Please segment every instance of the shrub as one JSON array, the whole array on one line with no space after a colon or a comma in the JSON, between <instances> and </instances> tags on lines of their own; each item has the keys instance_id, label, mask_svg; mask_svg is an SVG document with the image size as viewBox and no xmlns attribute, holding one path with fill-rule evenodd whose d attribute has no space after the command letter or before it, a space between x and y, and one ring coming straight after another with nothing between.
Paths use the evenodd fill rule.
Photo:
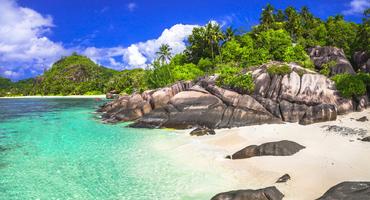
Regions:
<instances>
[{"instance_id":1,"label":"shrub","mask_svg":"<svg viewBox=\"0 0 370 200\"><path fill-rule=\"evenodd\" d=\"M254 90L254 84L252 76L250 73L244 74L240 74L240 68L228 67L224 67L218 72L220 73L218 78L217 79L216 84L221 87L226 87L244 93L244 92L248 93L252 93Z\"/></svg>"},{"instance_id":2,"label":"shrub","mask_svg":"<svg viewBox=\"0 0 370 200\"><path fill-rule=\"evenodd\" d=\"M307 60L297 62L297 64L298 64L303 67L307 69L314 70L315 68L315 66L313 62L309 57L308 59L305 59Z\"/></svg>"},{"instance_id":3,"label":"shrub","mask_svg":"<svg viewBox=\"0 0 370 200\"><path fill-rule=\"evenodd\" d=\"M198 68L195 64L191 63L190 64L180 65L175 66L173 70L172 71L175 81L182 80L193 80L200 76L204 75L204 72Z\"/></svg>"},{"instance_id":4,"label":"shrub","mask_svg":"<svg viewBox=\"0 0 370 200\"><path fill-rule=\"evenodd\" d=\"M288 65L274 65L272 66L271 66L267 68L267 73L268 71L269 75L284 75L289 74L293 71L292 70Z\"/></svg>"},{"instance_id":5,"label":"shrub","mask_svg":"<svg viewBox=\"0 0 370 200\"><path fill-rule=\"evenodd\" d=\"M201 58L198 63L198 68L204 71L204 72L208 72L212 70L213 70L214 65L210 59L206 58Z\"/></svg>"},{"instance_id":6,"label":"shrub","mask_svg":"<svg viewBox=\"0 0 370 200\"><path fill-rule=\"evenodd\" d=\"M333 61L330 61L322 65L322 69L319 71L321 75L322 74L326 76L329 76L331 71L331 68L337 65L337 62L332 60Z\"/></svg>"},{"instance_id":7,"label":"shrub","mask_svg":"<svg viewBox=\"0 0 370 200\"><path fill-rule=\"evenodd\" d=\"M361 80L361 76L348 74L338 74L331 78L335 83L337 88L341 95L347 98L356 97L364 95L366 92L366 86L362 79Z\"/></svg>"}]
</instances>

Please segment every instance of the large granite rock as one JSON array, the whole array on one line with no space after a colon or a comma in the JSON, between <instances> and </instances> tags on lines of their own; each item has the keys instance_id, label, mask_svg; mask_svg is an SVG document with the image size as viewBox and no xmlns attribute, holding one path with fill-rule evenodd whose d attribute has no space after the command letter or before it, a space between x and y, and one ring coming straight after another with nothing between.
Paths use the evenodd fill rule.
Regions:
<instances>
[{"instance_id":1,"label":"large granite rock","mask_svg":"<svg viewBox=\"0 0 370 200\"><path fill-rule=\"evenodd\" d=\"M130 121L136 121L130 126L137 127L164 127L182 129L197 127L220 128L226 128L260 124L266 123L297 122L303 125L319 122L335 120L337 116L356 110L360 111L366 108L369 103L368 96L350 99L343 98L337 90L333 81L322 75L293 63L288 64L291 69L291 73L283 75L269 74L268 68L277 65L286 65L286 63L276 62L270 62L250 69L256 88L252 94L233 91L216 86L217 76L209 76L201 78L195 83L189 82L180 82L168 87L146 91L141 94L125 95L105 105L97 111L102 113L103 120L107 122ZM334 48L319 48L311 53L317 57L316 62L320 64L320 57L339 57L343 56L342 51Z\"/></svg>"},{"instance_id":2,"label":"large granite rock","mask_svg":"<svg viewBox=\"0 0 370 200\"><path fill-rule=\"evenodd\" d=\"M226 157L228 158L233 159L242 159L249 158L257 156L288 156L292 155L305 148L305 147L297 143L291 141L285 140L282 141L265 143L258 146L256 145L251 145L244 148L230 156Z\"/></svg>"},{"instance_id":3,"label":"large granite rock","mask_svg":"<svg viewBox=\"0 0 370 200\"><path fill-rule=\"evenodd\" d=\"M354 67L356 71L364 72L366 73L370 73L370 56L365 52L355 52L353 56Z\"/></svg>"},{"instance_id":4,"label":"large granite rock","mask_svg":"<svg viewBox=\"0 0 370 200\"><path fill-rule=\"evenodd\" d=\"M330 68L330 76L335 76L333 75L344 73L355 74L355 72L351 64L347 58L343 50L336 47L332 47L328 46L322 47L319 46L309 49L309 55L312 61L314 62L316 69L321 70L323 67L323 65L331 61L335 61L336 65Z\"/></svg>"},{"instance_id":5,"label":"large granite rock","mask_svg":"<svg viewBox=\"0 0 370 200\"><path fill-rule=\"evenodd\" d=\"M343 182L331 188L321 197L317 200L369 200L370 198L370 182Z\"/></svg>"},{"instance_id":6,"label":"large granite rock","mask_svg":"<svg viewBox=\"0 0 370 200\"><path fill-rule=\"evenodd\" d=\"M223 89L216 86L210 86L205 88L208 92L197 91L193 90L180 92L173 97L163 109L155 110L156 115L149 114L144 116L131 126L136 127L145 127L145 124L150 124L150 127L155 126L171 128L183 129L201 126L212 128L220 128L233 127L256 124L279 122L280 120L267 111L266 109L253 98L247 95L241 95L235 92ZM159 115L161 119L157 119ZM154 123L158 121L158 125Z\"/></svg>"},{"instance_id":7,"label":"large granite rock","mask_svg":"<svg viewBox=\"0 0 370 200\"><path fill-rule=\"evenodd\" d=\"M256 190L239 190L226 192L218 194L211 198L211 200L282 200L284 196L276 187L269 187L265 188Z\"/></svg>"}]
</instances>

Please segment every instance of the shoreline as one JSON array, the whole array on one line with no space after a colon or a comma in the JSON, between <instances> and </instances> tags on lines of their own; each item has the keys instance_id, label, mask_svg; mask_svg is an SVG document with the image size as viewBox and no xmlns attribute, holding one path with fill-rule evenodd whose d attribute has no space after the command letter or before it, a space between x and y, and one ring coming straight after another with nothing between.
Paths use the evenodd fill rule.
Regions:
<instances>
[{"instance_id":1,"label":"shoreline","mask_svg":"<svg viewBox=\"0 0 370 200\"><path fill-rule=\"evenodd\" d=\"M106 97L106 95L69 95L67 96L23 96L5 97L0 97L0 99L47 99L64 98L101 98L105 99Z\"/></svg>"},{"instance_id":2,"label":"shoreline","mask_svg":"<svg viewBox=\"0 0 370 200\"><path fill-rule=\"evenodd\" d=\"M225 189L214 194L225 192L232 190L249 189L259 189L271 186L275 186L285 195L284 199L289 200L303 200L316 199L323 195L329 188L344 181L370 181L370 173L367 166L370 162L370 143L359 141L358 138L364 137L357 134L344 134L328 131L322 126L334 126L347 127L353 129L362 129L366 131L366 136L370 136L370 122L359 122L355 120L363 116L370 116L370 108L361 112L355 112L339 116L337 120L313 124L304 126L296 123L274 124L268 124L227 129L221 129L215 130L217 135L209 135L197 137L188 135L191 130L176 131L176 132L186 134L186 137L190 137L190 142L183 146L182 151L186 152L191 151L198 152L201 157L207 162L209 166L215 165L224 169L228 174L221 175L231 177L239 183L230 185L226 181L224 184ZM255 157L247 159L233 160L225 159L225 156L233 153L249 145L258 145L268 142L279 141L282 140L288 140L296 142L306 147L306 148L291 156L267 156ZM292 178L285 183L275 183L280 176L288 173Z\"/></svg>"}]
</instances>

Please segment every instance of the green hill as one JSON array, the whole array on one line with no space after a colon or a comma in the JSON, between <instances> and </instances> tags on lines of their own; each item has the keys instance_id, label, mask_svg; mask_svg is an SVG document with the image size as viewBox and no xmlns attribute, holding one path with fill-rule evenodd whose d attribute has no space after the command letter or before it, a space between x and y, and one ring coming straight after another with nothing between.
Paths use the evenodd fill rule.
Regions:
<instances>
[{"instance_id":1,"label":"green hill","mask_svg":"<svg viewBox=\"0 0 370 200\"><path fill-rule=\"evenodd\" d=\"M117 71L100 66L96 64L91 60L87 57L75 54L70 55L72 56L65 57L53 64L54 65L39 78L39 83L35 83L36 93L44 95L72 95L95 94L103 94L105 91L105 84Z\"/></svg>"}]
</instances>

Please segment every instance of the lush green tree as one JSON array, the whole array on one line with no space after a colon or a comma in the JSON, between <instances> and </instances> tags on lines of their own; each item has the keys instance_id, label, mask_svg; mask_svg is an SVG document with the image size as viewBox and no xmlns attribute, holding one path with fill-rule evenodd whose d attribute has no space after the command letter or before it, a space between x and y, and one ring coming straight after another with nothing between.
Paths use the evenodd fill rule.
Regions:
<instances>
[{"instance_id":1,"label":"lush green tree","mask_svg":"<svg viewBox=\"0 0 370 200\"><path fill-rule=\"evenodd\" d=\"M157 88L166 86L174 82L175 80L172 71L173 66L168 64L162 64L157 61L156 61L152 63L152 68L147 70L146 76L146 80L149 88Z\"/></svg>"},{"instance_id":2,"label":"lush green tree","mask_svg":"<svg viewBox=\"0 0 370 200\"><path fill-rule=\"evenodd\" d=\"M191 35L189 36L188 41L190 45L187 47L186 52L191 62L196 63L202 58L211 58L214 62L216 55L220 54L219 53L220 47L224 37L220 27L217 23L213 22L209 22L208 24L202 27L198 27L194 28Z\"/></svg>"},{"instance_id":3,"label":"lush green tree","mask_svg":"<svg viewBox=\"0 0 370 200\"><path fill-rule=\"evenodd\" d=\"M178 65L173 68L172 72L174 76L175 81L186 80L193 80L200 76L204 75L204 72L198 68L195 64L191 63L183 65Z\"/></svg>"},{"instance_id":4,"label":"lush green tree","mask_svg":"<svg viewBox=\"0 0 370 200\"><path fill-rule=\"evenodd\" d=\"M287 48L288 48L292 45L292 41L288 33L284 30L270 30L272 29L265 31L260 33L257 37L255 41L257 49L258 48L260 48L268 50L272 56L272 58L279 61L283 61L284 59L284 54Z\"/></svg>"},{"instance_id":5,"label":"lush green tree","mask_svg":"<svg viewBox=\"0 0 370 200\"><path fill-rule=\"evenodd\" d=\"M326 23L327 34L328 34L326 45L335 46L343 49L347 56L350 57L353 53L353 46L355 43L357 32L358 27L355 23L349 22L344 21L343 16L339 15L338 15L334 17L329 17Z\"/></svg>"},{"instance_id":6,"label":"lush green tree","mask_svg":"<svg viewBox=\"0 0 370 200\"><path fill-rule=\"evenodd\" d=\"M208 58L201 58L198 63L197 66L198 64L198 68L205 72L212 72L214 68L215 64Z\"/></svg>"},{"instance_id":7,"label":"lush green tree","mask_svg":"<svg viewBox=\"0 0 370 200\"><path fill-rule=\"evenodd\" d=\"M280 9L278 10L277 10L276 14L274 16L275 21L278 22L284 22L286 19L284 12Z\"/></svg>"},{"instance_id":8,"label":"lush green tree","mask_svg":"<svg viewBox=\"0 0 370 200\"><path fill-rule=\"evenodd\" d=\"M231 27L229 27L225 30L224 37L225 41L229 41L233 39L234 38L236 34L236 30Z\"/></svg>"},{"instance_id":9,"label":"lush green tree","mask_svg":"<svg viewBox=\"0 0 370 200\"><path fill-rule=\"evenodd\" d=\"M354 50L361 51L367 51L368 54L370 54L370 8L364 11L364 16L362 24L359 26L359 30L358 30L354 46Z\"/></svg>"},{"instance_id":10,"label":"lush green tree","mask_svg":"<svg viewBox=\"0 0 370 200\"><path fill-rule=\"evenodd\" d=\"M268 28L269 28L271 24L275 22L274 15L274 9L272 5L271 4L267 4L265 8L263 9L260 20L260 24L265 27Z\"/></svg>"},{"instance_id":11,"label":"lush green tree","mask_svg":"<svg viewBox=\"0 0 370 200\"><path fill-rule=\"evenodd\" d=\"M286 31L289 32L291 37L292 37L293 41L296 41L302 34L302 23L300 19L300 16L296 9L292 7L289 7L285 9L286 20L285 27Z\"/></svg>"},{"instance_id":12,"label":"lush green tree","mask_svg":"<svg viewBox=\"0 0 370 200\"><path fill-rule=\"evenodd\" d=\"M188 63L188 59L189 60L186 54L182 53L178 53L180 54L177 54L171 59L170 64L173 65L185 65L183 64Z\"/></svg>"},{"instance_id":13,"label":"lush green tree","mask_svg":"<svg viewBox=\"0 0 370 200\"><path fill-rule=\"evenodd\" d=\"M10 88L8 87L12 86L12 82L11 80L6 78L0 77L0 88L3 89Z\"/></svg>"},{"instance_id":14,"label":"lush green tree","mask_svg":"<svg viewBox=\"0 0 370 200\"><path fill-rule=\"evenodd\" d=\"M112 76L106 84L105 89L106 87L106 92L113 91L111 90L116 90L117 92L130 94L134 92L142 92L147 89L148 89L148 87L146 83L145 78L146 73L144 69L138 68L139 69L125 70L124 70Z\"/></svg>"},{"instance_id":15,"label":"lush green tree","mask_svg":"<svg viewBox=\"0 0 370 200\"><path fill-rule=\"evenodd\" d=\"M355 75L347 74L337 74L332 78L336 85L336 87L340 92L341 95L347 98L349 98L361 96L365 94L366 92L366 86L362 79Z\"/></svg>"}]
</instances>

